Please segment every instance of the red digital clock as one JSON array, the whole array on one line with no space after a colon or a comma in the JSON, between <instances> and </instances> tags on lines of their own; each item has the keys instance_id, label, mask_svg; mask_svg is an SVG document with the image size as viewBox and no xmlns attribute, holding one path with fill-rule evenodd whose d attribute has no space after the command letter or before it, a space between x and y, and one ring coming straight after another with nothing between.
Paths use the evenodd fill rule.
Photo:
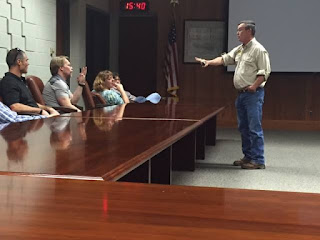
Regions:
<instances>
[{"instance_id":1,"label":"red digital clock","mask_svg":"<svg viewBox=\"0 0 320 240\"><path fill-rule=\"evenodd\" d=\"M149 1L147 0L121 0L120 3L120 10L123 12L148 12L149 10Z\"/></svg>"}]
</instances>

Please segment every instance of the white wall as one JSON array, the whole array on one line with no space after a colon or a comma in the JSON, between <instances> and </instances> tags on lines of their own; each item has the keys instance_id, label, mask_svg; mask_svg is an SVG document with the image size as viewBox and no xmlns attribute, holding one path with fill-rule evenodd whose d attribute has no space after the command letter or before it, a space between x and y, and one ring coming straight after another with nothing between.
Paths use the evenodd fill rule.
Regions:
<instances>
[{"instance_id":1,"label":"white wall","mask_svg":"<svg viewBox=\"0 0 320 240\"><path fill-rule=\"evenodd\" d=\"M73 67L74 71L73 75L70 81L70 85L71 91L74 91L77 86L78 86L76 78L77 78L80 68L86 65L86 9L87 5L89 5L107 13L109 12L109 0L72 0L70 3L70 60ZM119 62L114 59L118 59L117 55L117 51L113 50L110 56L110 67L114 67L111 69L116 69L117 65L115 66L111 64ZM111 29L114 29L112 21L117 22L117 18L110 18ZM77 105L85 106L81 98ZM110 49L118 49L114 47ZM114 41L110 44L115 44ZM112 36L110 40L114 38ZM90 69L87 70L90 71Z\"/></svg>"},{"instance_id":2,"label":"white wall","mask_svg":"<svg viewBox=\"0 0 320 240\"><path fill-rule=\"evenodd\" d=\"M87 5L92 6L105 12L109 12L109 0L72 0L70 3L70 60L74 70L74 73L70 82L70 86L72 91L78 86L76 79L78 75L80 68L86 65L86 9Z\"/></svg>"},{"instance_id":3,"label":"white wall","mask_svg":"<svg viewBox=\"0 0 320 240\"><path fill-rule=\"evenodd\" d=\"M30 67L29 65L28 75L35 75L41 78L45 83L50 77L49 65L51 58L50 54L51 50L56 51L56 0L0 0L0 79L8 69L5 59L7 52L11 49L17 47L25 51L29 59Z\"/></svg>"},{"instance_id":4,"label":"white wall","mask_svg":"<svg viewBox=\"0 0 320 240\"><path fill-rule=\"evenodd\" d=\"M240 44L236 36L237 23L242 20L251 19L255 21L257 29L256 34L257 39L268 51L270 55L272 72L320 72L320 66L319 62L320 50L319 46L320 30L319 26L320 18L319 10L320 8L320 0L267 0L230 0L229 5L228 50Z\"/></svg>"},{"instance_id":5,"label":"white wall","mask_svg":"<svg viewBox=\"0 0 320 240\"><path fill-rule=\"evenodd\" d=\"M51 76L49 66L51 58L51 50L53 50L55 56L56 48L56 0L0 0L0 77L1 79L8 70L5 60L7 52L11 49L17 47L25 51L29 59L30 67L29 65L28 75L35 75L39 77L46 83ZM70 86L72 91L77 87L76 77L78 76L79 68L86 65L86 6L90 5L105 12L109 12L109 0L70 0L70 57L71 63L74 69L74 73L70 82ZM115 56L110 56L110 64L118 62L111 59L116 59L117 51L113 51ZM113 18L115 22L118 18ZM78 105L83 105L81 101ZM117 65L112 68L116 69Z\"/></svg>"}]
</instances>

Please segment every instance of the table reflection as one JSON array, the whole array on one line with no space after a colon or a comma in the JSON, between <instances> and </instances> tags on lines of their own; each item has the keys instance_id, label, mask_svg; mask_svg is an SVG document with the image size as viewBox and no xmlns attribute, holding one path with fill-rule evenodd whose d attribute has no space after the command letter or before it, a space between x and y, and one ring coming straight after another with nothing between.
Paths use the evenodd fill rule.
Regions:
<instances>
[{"instance_id":1,"label":"table reflection","mask_svg":"<svg viewBox=\"0 0 320 240\"><path fill-rule=\"evenodd\" d=\"M99 130L104 131L106 132L111 130L115 124L121 120L122 120L126 105L127 104L121 104L123 105L119 105L111 106L103 108L103 110L99 111L93 111L93 121L98 128Z\"/></svg>"},{"instance_id":2,"label":"table reflection","mask_svg":"<svg viewBox=\"0 0 320 240\"><path fill-rule=\"evenodd\" d=\"M50 124L49 125L51 131L50 138L50 143L52 147L56 150L63 150L69 148L70 144L71 144L72 138L70 127L70 118L68 117L64 117L62 118L54 118L49 120L51 121L46 121L46 124Z\"/></svg>"},{"instance_id":3,"label":"table reflection","mask_svg":"<svg viewBox=\"0 0 320 240\"><path fill-rule=\"evenodd\" d=\"M51 131L50 138L50 143L52 147L56 150L65 150L69 148L70 147L73 140L73 136L72 131L74 131L78 133L82 141L86 141L87 139L86 129L86 125L89 119L85 118L85 116L79 115L72 119L76 121L76 128L72 130L72 128L70 122L71 117L61 117L48 119L47 118L46 123L49 127Z\"/></svg>"},{"instance_id":4,"label":"table reflection","mask_svg":"<svg viewBox=\"0 0 320 240\"><path fill-rule=\"evenodd\" d=\"M12 123L5 126L0 130L1 135L7 143L7 148L6 152L8 159L8 160L18 162L23 161L28 153L28 151L29 147L26 138L25 138L29 132L36 131L42 127L43 123L43 119L39 119L39 120L28 121L19 123Z\"/></svg>"}]
</instances>

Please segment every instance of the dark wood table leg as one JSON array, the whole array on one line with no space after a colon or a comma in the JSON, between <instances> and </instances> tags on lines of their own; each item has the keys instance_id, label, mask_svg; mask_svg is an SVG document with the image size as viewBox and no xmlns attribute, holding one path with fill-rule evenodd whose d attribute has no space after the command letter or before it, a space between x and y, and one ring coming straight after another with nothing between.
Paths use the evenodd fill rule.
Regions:
<instances>
[{"instance_id":1,"label":"dark wood table leg","mask_svg":"<svg viewBox=\"0 0 320 240\"><path fill-rule=\"evenodd\" d=\"M204 160L205 158L205 154L206 136L206 131L205 125L201 125L196 131L196 159Z\"/></svg>"},{"instance_id":2,"label":"dark wood table leg","mask_svg":"<svg viewBox=\"0 0 320 240\"><path fill-rule=\"evenodd\" d=\"M151 181L151 167L150 160L147 161L124 176L117 181L126 182L131 182L146 183L150 183Z\"/></svg>"},{"instance_id":3,"label":"dark wood table leg","mask_svg":"<svg viewBox=\"0 0 320 240\"><path fill-rule=\"evenodd\" d=\"M181 139L172 146L172 162L173 170L190 171L194 171L195 169L196 146L196 133L197 132L193 131L192 132L188 134L188 135Z\"/></svg>"},{"instance_id":4,"label":"dark wood table leg","mask_svg":"<svg viewBox=\"0 0 320 240\"><path fill-rule=\"evenodd\" d=\"M170 185L172 180L172 148L171 146L169 147L158 154L151 159L151 183L163 184L167 184Z\"/></svg>"},{"instance_id":5,"label":"dark wood table leg","mask_svg":"<svg viewBox=\"0 0 320 240\"><path fill-rule=\"evenodd\" d=\"M205 132L206 136L206 145L215 146L216 142L216 116L214 116L214 117L208 120L205 124L205 128L206 128Z\"/></svg>"}]
</instances>

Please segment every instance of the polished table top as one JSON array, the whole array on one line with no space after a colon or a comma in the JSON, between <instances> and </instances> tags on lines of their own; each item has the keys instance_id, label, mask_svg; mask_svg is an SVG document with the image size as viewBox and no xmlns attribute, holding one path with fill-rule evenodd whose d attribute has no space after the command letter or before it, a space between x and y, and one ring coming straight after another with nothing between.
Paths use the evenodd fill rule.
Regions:
<instances>
[{"instance_id":1,"label":"polished table top","mask_svg":"<svg viewBox=\"0 0 320 240\"><path fill-rule=\"evenodd\" d=\"M137 118L152 119L150 120L156 119L161 120L168 119L196 121L204 121L216 115L224 109L224 107L205 104L197 104L186 103L168 104L165 102L161 102L158 104L146 103L140 104L136 103L132 103L125 105L105 107L86 111L87 117L96 117L117 118L121 112L120 117L127 118L127 119L131 118L133 119ZM78 116L83 114L81 113L72 113L68 114L64 114L63 116Z\"/></svg>"},{"instance_id":2,"label":"polished table top","mask_svg":"<svg viewBox=\"0 0 320 240\"><path fill-rule=\"evenodd\" d=\"M156 239L174 240L179 239L253 240L286 239L303 240L320 239L320 194L314 194L244 190L198 187L154 185L126 183L41 178L9 176L0 176L0 239L6 240L21 239L35 240L40 239L78 239L118 239L122 240L147 239L151 240Z\"/></svg>"},{"instance_id":3,"label":"polished table top","mask_svg":"<svg viewBox=\"0 0 320 240\"><path fill-rule=\"evenodd\" d=\"M70 177L79 177L84 176L98 180L116 180L123 175L146 161L172 144L197 127L198 123L193 121L167 121L161 120L147 121L128 119L94 117L96 118L88 118L87 117L61 117L11 124L0 131L0 149L1 153L0 170L0 174L16 173L19 174L43 174L58 175Z\"/></svg>"}]
</instances>

